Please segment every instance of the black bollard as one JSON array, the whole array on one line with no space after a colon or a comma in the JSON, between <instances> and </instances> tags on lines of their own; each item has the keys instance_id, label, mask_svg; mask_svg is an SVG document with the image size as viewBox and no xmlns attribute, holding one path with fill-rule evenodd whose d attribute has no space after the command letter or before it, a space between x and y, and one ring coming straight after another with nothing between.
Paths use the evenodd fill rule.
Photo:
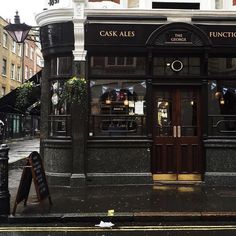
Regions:
<instances>
[{"instance_id":1,"label":"black bollard","mask_svg":"<svg viewBox=\"0 0 236 236\"><path fill-rule=\"evenodd\" d=\"M0 149L0 216L10 215L10 196L8 186L8 162L9 156L8 158L9 147L5 144L1 144Z\"/></svg>"}]
</instances>

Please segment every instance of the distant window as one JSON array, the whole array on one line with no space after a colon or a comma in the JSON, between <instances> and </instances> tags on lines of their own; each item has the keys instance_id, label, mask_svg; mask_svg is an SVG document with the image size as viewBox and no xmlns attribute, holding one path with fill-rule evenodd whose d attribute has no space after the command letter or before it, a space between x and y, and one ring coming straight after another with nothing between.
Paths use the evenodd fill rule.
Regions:
<instances>
[{"instance_id":1,"label":"distant window","mask_svg":"<svg viewBox=\"0 0 236 236\"><path fill-rule=\"evenodd\" d=\"M29 49L28 43L25 43L25 56L29 57L27 56L29 56L29 51L28 53Z\"/></svg>"},{"instance_id":2,"label":"distant window","mask_svg":"<svg viewBox=\"0 0 236 236\"><path fill-rule=\"evenodd\" d=\"M25 80L29 79L28 78L28 66L25 66Z\"/></svg>"},{"instance_id":3,"label":"distant window","mask_svg":"<svg viewBox=\"0 0 236 236\"><path fill-rule=\"evenodd\" d=\"M12 44L12 52L15 53L16 53L16 43L13 39Z\"/></svg>"},{"instance_id":4,"label":"distant window","mask_svg":"<svg viewBox=\"0 0 236 236\"><path fill-rule=\"evenodd\" d=\"M152 8L155 9L200 9L200 3L189 3L177 2L179 3L173 2L153 2L152 4Z\"/></svg>"},{"instance_id":5,"label":"distant window","mask_svg":"<svg viewBox=\"0 0 236 236\"><path fill-rule=\"evenodd\" d=\"M30 51L30 59L33 60L34 50L31 46Z\"/></svg>"},{"instance_id":6,"label":"distant window","mask_svg":"<svg viewBox=\"0 0 236 236\"><path fill-rule=\"evenodd\" d=\"M15 65L13 64L11 64L11 79L15 79Z\"/></svg>"},{"instance_id":7,"label":"distant window","mask_svg":"<svg viewBox=\"0 0 236 236\"><path fill-rule=\"evenodd\" d=\"M139 0L128 0L128 8L138 8L139 6Z\"/></svg>"},{"instance_id":8,"label":"distant window","mask_svg":"<svg viewBox=\"0 0 236 236\"><path fill-rule=\"evenodd\" d=\"M29 77L30 79L33 75L33 73L32 69L29 69Z\"/></svg>"},{"instance_id":9,"label":"distant window","mask_svg":"<svg viewBox=\"0 0 236 236\"><path fill-rule=\"evenodd\" d=\"M22 56L22 48L21 44L18 44L18 56L22 57L20 56Z\"/></svg>"},{"instance_id":10,"label":"distant window","mask_svg":"<svg viewBox=\"0 0 236 236\"><path fill-rule=\"evenodd\" d=\"M4 87L2 87L2 96L6 95L6 88Z\"/></svg>"},{"instance_id":11,"label":"distant window","mask_svg":"<svg viewBox=\"0 0 236 236\"><path fill-rule=\"evenodd\" d=\"M36 60L37 66L42 67L42 61L41 57L37 55L36 59L37 61Z\"/></svg>"},{"instance_id":12,"label":"distant window","mask_svg":"<svg viewBox=\"0 0 236 236\"><path fill-rule=\"evenodd\" d=\"M7 48L7 43L8 37L7 33L3 33L3 47Z\"/></svg>"},{"instance_id":13,"label":"distant window","mask_svg":"<svg viewBox=\"0 0 236 236\"><path fill-rule=\"evenodd\" d=\"M21 67L19 65L17 68L17 80L20 81L21 81Z\"/></svg>"},{"instance_id":14,"label":"distant window","mask_svg":"<svg viewBox=\"0 0 236 236\"><path fill-rule=\"evenodd\" d=\"M7 74L7 61L8 60L4 59L2 61L2 74L5 75Z\"/></svg>"},{"instance_id":15,"label":"distant window","mask_svg":"<svg viewBox=\"0 0 236 236\"><path fill-rule=\"evenodd\" d=\"M222 9L223 7L223 0L215 0L215 9Z\"/></svg>"}]
</instances>

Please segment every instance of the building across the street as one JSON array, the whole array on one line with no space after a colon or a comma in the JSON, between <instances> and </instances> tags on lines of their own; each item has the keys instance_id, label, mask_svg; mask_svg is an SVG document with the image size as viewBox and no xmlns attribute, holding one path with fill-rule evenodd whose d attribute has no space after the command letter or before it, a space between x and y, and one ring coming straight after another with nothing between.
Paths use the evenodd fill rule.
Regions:
<instances>
[{"instance_id":1,"label":"building across the street","mask_svg":"<svg viewBox=\"0 0 236 236\"><path fill-rule=\"evenodd\" d=\"M17 93L16 89L20 87L27 82L31 82L40 85L39 78L41 75L40 71L42 67L42 55L39 43L27 39L22 45L15 42L10 36L4 28L9 22L0 17L0 57L1 63L0 86L0 143L4 139L21 138L21 137L34 135L35 131L38 131L40 118L39 113L32 110L32 108L26 112L26 109L22 109L22 107L15 106L17 99ZM30 32L31 40L35 32ZM40 91L37 94L39 99Z\"/></svg>"},{"instance_id":2,"label":"building across the street","mask_svg":"<svg viewBox=\"0 0 236 236\"><path fill-rule=\"evenodd\" d=\"M155 181L198 182L227 185L236 183L236 48L236 20L233 1L106 1L98 2L79 0L61 1L47 1L45 9L35 17L40 27L40 33L44 65L42 77L41 120L41 153L43 157L48 178L51 184L78 186L85 184L149 184ZM81 89L85 83L87 87L77 102L67 98ZM68 85L74 81L78 81L76 90L68 90Z\"/></svg>"}]
</instances>

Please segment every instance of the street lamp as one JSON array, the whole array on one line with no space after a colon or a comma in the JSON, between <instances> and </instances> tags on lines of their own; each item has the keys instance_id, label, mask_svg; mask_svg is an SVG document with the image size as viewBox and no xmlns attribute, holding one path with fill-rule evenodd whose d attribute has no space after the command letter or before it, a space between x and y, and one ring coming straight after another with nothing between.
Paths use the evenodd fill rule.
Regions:
<instances>
[{"instance_id":1,"label":"street lamp","mask_svg":"<svg viewBox=\"0 0 236 236\"><path fill-rule=\"evenodd\" d=\"M15 14L14 21L16 23L12 24L10 22L10 24L4 27L4 28L13 39L15 42L19 43L23 43L27 37L29 32L30 31L32 27L24 23L20 23L20 18L18 14L18 11L16 11L16 16Z\"/></svg>"},{"instance_id":2,"label":"street lamp","mask_svg":"<svg viewBox=\"0 0 236 236\"><path fill-rule=\"evenodd\" d=\"M2 216L6 216L10 214L10 197L8 185L8 153L9 149L6 145L2 144L0 147L0 219ZM28 34L32 27L24 23L22 25L20 22L20 18L18 14L17 10L14 19L15 24L10 24L4 27L4 28L13 39L15 42L20 43L24 43L28 35ZM22 65L24 61L24 56L22 59ZM23 47L23 51L24 53L24 49ZM22 68L22 72L23 74L23 70ZM22 67L23 69L23 64Z\"/></svg>"}]
</instances>

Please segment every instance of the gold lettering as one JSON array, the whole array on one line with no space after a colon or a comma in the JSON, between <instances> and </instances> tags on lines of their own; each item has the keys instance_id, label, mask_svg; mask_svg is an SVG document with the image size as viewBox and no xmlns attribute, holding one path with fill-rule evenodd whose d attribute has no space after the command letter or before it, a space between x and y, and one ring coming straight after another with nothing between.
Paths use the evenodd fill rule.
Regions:
<instances>
[{"instance_id":1,"label":"gold lettering","mask_svg":"<svg viewBox=\"0 0 236 236\"><path fill-rule=\"evenodd\" d=\"M128 38L135 37L135 31L111 31L101 30L99 33L100 36L103 37L123 37Z\"/></svg>"},{"instance_id":2,"label":"gold lettering","mask_svg":"<svg viewBox=\"0 0 236 236\"><path fill-rule=\"evenodd\" d=\"M234 32L228 31L230 32L225 31L217 32L218 31L214 32L212 31L210 32L209 33L209 37L212 38L236 38L236 32Z\"/></svg>"},{"instance_id":3,"label":"gold lettering","mask_svg":"<svg viewBox=\"0 0 236 236\"><path fill-rule=\"evenodd\" d=\"M119 35L121 37L134 37L135 35L135 31L121 31Z\"/></svg>"},{"instance_id":4,"label":"gold lettering","mask_svg":"<svg viewBox=\"0 0 236 236\"><path fill-rule=\"evenodd\" d=\"M171 38L171 41L174 42L185 42L188 40L185 38Z\"/></svg>"},{"instance_id":5,"label":"gold lettering","mask_svg":"<svg viewBox=\"0 0 236 236\"><path fill-rule=\"evenodd\" d=\"M182 38L183 36L184 35L180 34L175 33L175 37L179 37Z\"/></svg>"},{"instance_id":6,"label":"gold lettering","mask_svg":"<svg viewBox=\"0 0 236 236\"><path fill-rule=\"evenodd\" d=\"M106 37L117 37L117 31L107 31L101 30L99 34L101 35L99 36Z\"/></svg>"}]
</instances>

